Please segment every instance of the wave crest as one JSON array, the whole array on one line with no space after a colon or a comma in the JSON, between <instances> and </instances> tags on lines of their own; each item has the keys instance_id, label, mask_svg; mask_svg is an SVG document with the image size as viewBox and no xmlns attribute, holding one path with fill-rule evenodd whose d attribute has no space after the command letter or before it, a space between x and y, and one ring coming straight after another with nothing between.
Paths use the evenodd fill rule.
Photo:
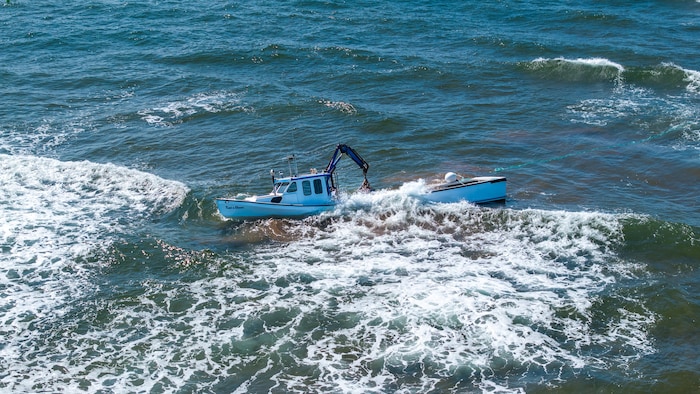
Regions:
<instances>
[{"instance_id":1,"label":"wave crest","mask_svg":"<svg viewBox=\"0 0 700 394\"><path fill-rule=\"evenodd\" d=\"M626 69L619 64L603 58L588 58L568 59L559 57L553 59L539 58L525 64L525 69L547 78L557 79L569 81L586 81L590 82L599 81L619 81Z\"/></svg>"},{"instance_id":2,"label":"wave crest","mask_svg":"<svg viewBox=\"0 0 700 394\"><path fill-rule=\"evenodd\" d=\"M539 58L523 64L524 69L544 79L548 79L579 82L614 82L618 84L624 83L662 89L675 89L682 88L691 93L700 93L700 72L684 68L673 63L666 62L655 66L647 67L626 67L620 64L604 58L585 58L569 59L561 57L557 58Z\"/></svg>"}]
</instances>

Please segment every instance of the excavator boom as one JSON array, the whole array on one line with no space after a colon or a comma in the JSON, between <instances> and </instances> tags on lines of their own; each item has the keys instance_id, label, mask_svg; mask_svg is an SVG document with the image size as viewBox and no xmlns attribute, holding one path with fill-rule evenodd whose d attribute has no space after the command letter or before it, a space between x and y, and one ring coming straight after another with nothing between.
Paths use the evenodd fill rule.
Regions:
<instances>
[{"instance_id":1,"label":"excavator boom","mask_svg":"<svg viewBox=\"0 0 700 394\"><path fill-rule=\"evenodd\" d=\"M360 188L361 191L372 191L371 187L367 178L367 172L369 168L369 164L352 148L344 144L338 144L333 155L326 168L325 172L332 175L335 170L336 166L343 154L349 156L363 171L364 180ZM331 176L332 187L335 188L333 177Z\"/></svg>"},{"instance_id":2,"label":"excavator boom","mask_svg":"<svg viewBox=\"0 0 700 394\"><path fill-rule=\"evenodd\" d=\"M325 170L326 173L332 174L335 170L337 164L341 158L344 153L349 157L362 169L365 176L369 168L369 164L352 148L347 145L343 144L338 144L335 151Z\"/></svg>"}]
</instances>

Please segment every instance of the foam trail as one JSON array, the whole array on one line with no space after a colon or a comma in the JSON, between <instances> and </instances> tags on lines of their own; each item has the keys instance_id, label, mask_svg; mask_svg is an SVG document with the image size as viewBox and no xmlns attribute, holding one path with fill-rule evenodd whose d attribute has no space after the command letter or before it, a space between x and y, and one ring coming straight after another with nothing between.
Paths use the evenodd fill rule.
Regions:
<instances>
[{"instance_id":1,"label":"foam trail","mask_svg":"<svg viewBox=\"0 0 700 394\"><path fill-rule=\"evenodd\" d=\"M351 196L334 212L287 224L290 241L258 244L252 251L222 253L223 270L209 260L215 273L188 276L188 280L154 277L103 300L92 311L104 314L95 328L91 317L73 316L62 325L72 338L18 363L23 345L42 343L43 339L11 333L12 342L1 351L8 375L1 382L25 382L19 376L32 376L25 387L14 383L14 389L37 387L68 391L79 389L95 392L119 387L127 391L173 391L191 386L203 391L250 391L264 386L287 392L328 391L350 393L395 391L397 387L413 392L448 391L522 391L532 380L565 381L583 369L614 368L656 351L648 332L656 317L644 307L645 300L620 290L641 268L618 257L615 250L623 241L623 224L627 216L600 213L480 208L466 203L425 205L417 197L425 182L409 182L397 190ZM56 365L49 375L39 373L34 365ZM606 324L595 321L605 307ZM70 327L91 326L86 334Z\"/></svg>"},{"instance_id":2,"label":"foam trail","mask_svg":"<svg viewBox=\"0 0 700 394\"><path fill-rule=\"evenodd\" d=\"M507 384L488 371L502 364L518 370L559 375L588 366L604 366L615 361L604 353L607 346L620 346L640 355L654 352L645 329L655 319L651 313L628 313L621 307L619 319L612 319L608 328L600 330L593 320L594 300L613 285L633 267L621 261L610 267L615 257L608 249L619 238L620 222L614 216L595 213L484 211L465 204L444 204L425 210L408 199L385 202L384 209L374 206L333 224L308 240L303 239L280 255L272 250L261 255L276 264L258 269L257 274L274 284L276 277L293 277L301 272L316 279L307 285L313 296L302 302L311 314L333 304L332 316L350 319L345 327L309 344L308 356L302 362L319 367L321 376L320 387L341 387L343 392L354 392L358 381L366 382L365 389L395 382L405 368L420 368L422 379L417 389L425 392L439 388L443 377L450 376L464 369L483 376L475 380L482 389ZM280 385L294 385L292 378L280 375ZM342 349L355 349L347 356ZM361 371L371 371L370 377Z\"/></svg>"}]
</instances>

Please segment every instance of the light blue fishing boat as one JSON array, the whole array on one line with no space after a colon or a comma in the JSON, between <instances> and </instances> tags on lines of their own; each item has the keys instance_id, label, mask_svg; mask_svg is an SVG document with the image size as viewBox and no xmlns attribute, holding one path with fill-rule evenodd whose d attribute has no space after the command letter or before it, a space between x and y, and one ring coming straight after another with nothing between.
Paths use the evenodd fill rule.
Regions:
<instances>
[{"instance_id":1,"label":"light blue fishing boat","mask_svg":"<svg viewBox=\"0 0 700 394\"><path fill-rule=\"evenodd\" d=\"M367 178L367 173L369 165L355 150L344 144L339 144L323 173L313 170L309 174L297 175L293 164L294 156L288 157L291 176L276 178L273 170L271 170L273 189L269 194L253 196L244 199L224 198L217 198L216 202L219 212L226 218L242 220L268 218L300 218L317 214L333 209L337 203L337 189L333 175L337 164L343 155L350 157L363 171L364 181L360 189L369 191L370 187Z\"/></svg>"},{"instance_id":2,"label":"light blue fishing boat","mask_svg":"<svg viewBox=\"0 0 700 394\"><path fill-rule=\"evenodd\" d=\"M354 149L344 144L339 144L324 171L319 172L312 169L309 174L297 175L294 155L288 157L291 176L275 178L275 171L271 170L273 188L271 193L243 198L217 198L216 203L220 214L226 218L244 220L270 218L302 218L334 209L338 202L336 182L333 175L339 161L344 154L351 158L363 171L364 179L360 191L371 191L367 176L369 165ZM429 202L446 203L464 201L479 204L506 200L506 177L490 177L458 178L455 173L450 172L445 175L444 183L430 186L418 197Z\"/></svg>"}]
</instances>

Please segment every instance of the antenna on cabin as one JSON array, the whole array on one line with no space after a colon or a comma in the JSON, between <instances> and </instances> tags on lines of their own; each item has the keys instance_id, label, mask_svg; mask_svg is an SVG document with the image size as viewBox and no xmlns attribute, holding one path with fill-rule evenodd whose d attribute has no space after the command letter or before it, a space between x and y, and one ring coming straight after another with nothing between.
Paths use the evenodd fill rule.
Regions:
<instances>
[{"instance_id":1,"label":"antenna on cabin","mask_svg":"<svg viewBox=\"0 0 700 394\"><path fill-rule=\"evenodd\" d=\"M290 176L297 176L298 174L298 168L295 155L293 154L287 157L290 174Z\"/></svg>"}]
</instances>

